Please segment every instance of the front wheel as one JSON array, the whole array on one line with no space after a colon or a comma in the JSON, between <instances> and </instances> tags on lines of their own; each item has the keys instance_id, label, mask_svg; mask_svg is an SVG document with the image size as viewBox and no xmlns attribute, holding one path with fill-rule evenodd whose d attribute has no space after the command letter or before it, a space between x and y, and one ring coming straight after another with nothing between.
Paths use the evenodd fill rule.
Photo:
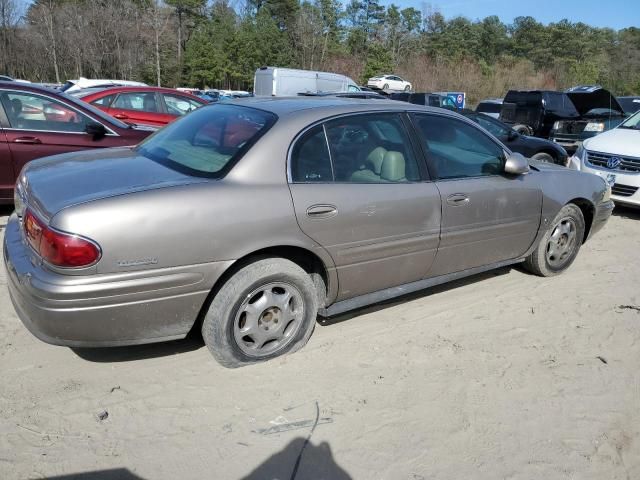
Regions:
<instances>
[{"instance_id":1,"label":"front wheel","mask_svg":"<svg viewBox=\"0 0 640 480\"><path fill-rule=\"evenodd\" d=\"M563 207L557 215L533 252L526 260L524 264L525 268L534 274L547 277L559 274L568 268L574 261L581 247L585 231L585 223L583 214L579 207L574 204L568 204Z\"/></svg>"},{"instance_id":2,"label":"front wheel","mask_svg":"<svg viewBox=\"0 0 640 480\"><path fill-rule=\"evenodd\" d=\"M225 367L233 368L263 361L298 350L306 343L314 329L318 306L318 295L311 276L295 263L279 258L267 258L259 260L240 269L224 284L214 296L202 325L202 333L205 343L216 360Z\"/></svg>"},{"instance_id":3,"label":"front wheel","mask_svg":"<svg viewBox=\"0 0 640 480\"><path fill-rule=\"evenodd\" d=\"M405 92L409 92L410 90L410 85L406 85L404 89Z\"/></svg>"},{"instance_id":4,"label":"front wheel","mask_svg":"<svg viewBox=\"0 0 640 480\"><path fill-rule=\"evenodd\" d=\"M388 84L384 84L383 86L383 90L385 91L389 89L389 85Z\"/></svg>"}]
</instances>

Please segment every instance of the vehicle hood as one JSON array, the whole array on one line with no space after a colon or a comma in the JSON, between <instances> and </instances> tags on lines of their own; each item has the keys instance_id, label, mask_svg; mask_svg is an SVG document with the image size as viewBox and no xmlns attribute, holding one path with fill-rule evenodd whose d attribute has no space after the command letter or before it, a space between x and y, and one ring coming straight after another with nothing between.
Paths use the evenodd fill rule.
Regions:
<instances>
[{"instance_id":1,"label":"vehicle hood","mask_svg":"<svg viewBox=\"0 0 640 480\"><path fill-rule=\"evenodd\" d=\"M621 128L617 128L600 134L583 142L584 148L590 151L640 158L640 130Z\"/></svg>"},{"instance_id":2,"label":"vehicle hood","mask_svg":"<svg viewBox=\"0 0 640 480\"><path fill-rule=\"evenodd\" d=\"M574 105L580 116L584 116L590 110L598 108L605 108L618 111L622 114L624 114L624 110L615 97L607 90L600 88L587 91L567 91L566 94Z\"/></svg>"},{"instance_id":3,"label":"vehicle hood","mask_svg":"<svg viewBox=\"0 0 640 480\"><path fill-rule=\"evenodd\" d=\"M69 153L45 158L28 163L23 170L19 180L27 203L37 209L39 213L49 219L60 210L69 206L104 198L153 189L203 182L208 180L189 176L173 170L138 154L133 148L127 147Z\"/></svg>"},{"instance_id":4,"label":"vehicle hood","mask_svg":"<svg viewBox=\"0 0 640 480\"><path fill-rule=\"evenodd\" d=\"M532 159L528 159L530 166L541 172L556 172L560 171L567 172L572 171L563 166L555 164L540 161Z\"/></svg>"}]
</instances>

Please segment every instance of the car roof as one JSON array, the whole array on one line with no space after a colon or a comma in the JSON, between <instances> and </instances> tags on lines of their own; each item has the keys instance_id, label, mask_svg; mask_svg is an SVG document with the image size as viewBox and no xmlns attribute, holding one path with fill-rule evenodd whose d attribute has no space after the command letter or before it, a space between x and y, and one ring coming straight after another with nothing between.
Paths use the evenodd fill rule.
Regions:
<instances>
[{"instance_id":1,"label":"car roof","mask_svg":"<svg viewBox=\"0 0 640 480\"><path fill-rule=\"evenodd\" d=\"M58 90L51 88L32 83L26 83L14 81L0 81L0 88L4 88L16 90L32 91L47 94L53 93L59 95L63 93Z\"/></svg>"},{"instance_id":2,"label":"car roof","mask_svg":"<svg viewBox=\"0 0 640 480\"><path fill-rule=\"evenodd\" d=\"M153 92L175 94L198 100L202 100L200 98L187 92L169 88L145 86L115 86L113 87L106 87L90 91L85 95L81 95L81 98L85 98L94 96L99 97L109 94L132 92Z\"/></svg>"},{"instance_id":3,"label":"car roof","mask_svg":"<svg viewBox=\"0 0 640 480\"><path fill-rule=\"evenodd\" d=\"M318 113L318 116L326 116L332 113L353 112L363 112L376 110L389 111L423 111L441 114L445 113L456 115L444 109L413 104L406 102L384 101L377 99L362 99L337 96L330 96L314 97L303 96L301 97L256 97L232 100L227 105L242 105L271 112L281 117L311 110Z\"/></svg>"}]
</instances>

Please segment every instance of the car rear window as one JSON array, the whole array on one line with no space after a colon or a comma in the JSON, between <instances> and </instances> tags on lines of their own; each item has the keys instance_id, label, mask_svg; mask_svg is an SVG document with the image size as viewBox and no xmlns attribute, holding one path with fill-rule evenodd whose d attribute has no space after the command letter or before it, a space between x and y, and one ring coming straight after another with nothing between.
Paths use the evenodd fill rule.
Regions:
<instances>
[{"instance_id":1,"label":"car rear window","mask_svg":"<svg viewBox=\"0 0 640 480\"><path fill-rule=\"evenodd\" d=\"M143 142L137 148L138 152L146 157L189 175L216 178L223 176L244 153L274 124L277 118L274 114L249 107L227 104L217 104L201 108L163 128Z\"/></svg>"}]
</instances>

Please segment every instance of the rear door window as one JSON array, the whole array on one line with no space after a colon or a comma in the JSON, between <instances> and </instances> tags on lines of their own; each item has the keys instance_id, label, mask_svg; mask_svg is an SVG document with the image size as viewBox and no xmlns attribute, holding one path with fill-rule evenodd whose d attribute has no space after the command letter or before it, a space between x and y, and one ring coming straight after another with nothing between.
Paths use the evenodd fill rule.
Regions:
<instances>
[{"instance_id":1,"label":"rear door window","mask_svg":"<svg viewBox=\"0 0 640 480\"><path fill-rule=\"evenodd\" d=\"M154 113L161 113L155 92L128 92L119 94L118 96L112 105L112 108Z\"/></svg>"}]
</instances>

